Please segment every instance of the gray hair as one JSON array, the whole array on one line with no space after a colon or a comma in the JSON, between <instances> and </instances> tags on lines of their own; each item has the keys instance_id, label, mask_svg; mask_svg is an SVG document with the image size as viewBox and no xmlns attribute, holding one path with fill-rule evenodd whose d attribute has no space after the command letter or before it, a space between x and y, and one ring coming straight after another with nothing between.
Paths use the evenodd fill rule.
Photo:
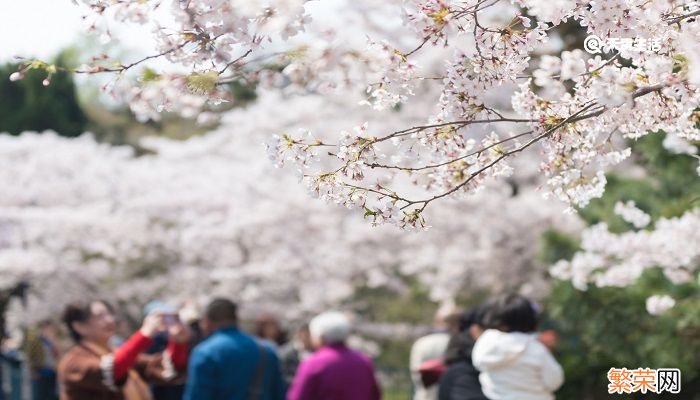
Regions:
<instances>
[{"instance_id":1,"label":"gray hair","mask_svg":"<svg viewBox=\"0 0 700 400\"><path fill-rule=\"evenodd\" d=\"M350 323L347 317L342 313L335 311L328 311L330 312L325 312L313 318L309 324L309 329L311 336L320 339L327 344L336 344L344 342L350 334Z\"/></svg>"}]
</instances>

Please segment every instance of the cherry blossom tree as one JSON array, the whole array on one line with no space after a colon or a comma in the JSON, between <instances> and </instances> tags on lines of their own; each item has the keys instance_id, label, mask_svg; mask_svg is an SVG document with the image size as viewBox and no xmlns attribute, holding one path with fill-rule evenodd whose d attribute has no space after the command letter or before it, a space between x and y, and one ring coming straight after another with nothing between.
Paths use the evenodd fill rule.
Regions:
<instances>
[{"instance_id":1,"label":"cherry blossom tree","mask_svg":"<svg viewBox=\"0 0 700 400\"><path fill-rule=\"evenodd\" d=\"M0 196L0 228L4 232L0 250L0 267L7 282L24 280L32 283L29 313L16 307L11 315L10 326L16 326L30 315L40 318L58 312L64 303L74 298L107 294L137 316L141 305L154 298L203 301L217 294L239 298L246 312L273 311L289 319L297 319L326 308L351 305L355 291L362 287L380 287L398 291L407 290L399 276L412 276L429 289L434 302L448 302L463 290L501 290L518 288L540 297L546 285L545 269L534 260L540 233L549 228L568 230L578 225L559 208L541 208L536 169L520 168L509 185L493 185L463 201L448 201L428 213L436 224L435 229L412 236L390 227L371 227L349 210L311 201L292 175L282 175L258 152L264 149L259 131L302 127L335 128L358 116L334 119L348 104L344 101L330 103L322 96L283 96L275 92L264 92L255 104L225 115L219 130L183 141L147 137L141 144L154 153L138 156L129 148L99 144L90 135L70 140L50 134L26 133L18 137L1 136L0 181L8 188ZM283 102L287 108L273 119L265 118ZM377 123L394 124L393 119Z\"/></svg>"},{"instance_id":2,"label":"cherry blossom tree","mask_svg":"<svg viewBox=\"0 0 700 400\"><path fill-rule=\"evenodd\" d=\"M124 99L141 118L157 119L161 110L175 111L207 121L213 115L205 110L222 101L232 100L224 84L238 79L290 91L352 97L379 112L419 104L414 124L404 120L390 126L368 124L362 118L334 131L279 132L268 148L278 165L293 164L302 171L304 183L316 196L358 209L373 224L391 223L405 229L427 228L424 213L429 204L459 195L474 193L490 181L510 176L515 157L538 146L540 170L547 176L547 192L572 207L582 207L604 192L605 170L630 156L630 149L619 138L634 139L662 129L686 139L698 141L698 85L700 81L700 30L695 22L700 12L698 1L636 0L595 1L561 0L553 4L539 0L411 0L382 2L352 1L316 2L285 0L258 2L230 0L124 1L80 0L89 28L109 40L112 24L153 25L157 52L127 63L102 55L75 71L88 74L111 73L120 77L107 88ZM563 44L562 26L566 23L615 49L593 56ZM48 85L55 66L28 59L25 67L46 69ZM173 70L157 70L146 65L159 58L173 63ZM398 191L401 179L415 182L415 188ZM24 71L18 71L12 79L20 79Z\"/></svg>"},{"instance_id":3,"label":"cherry blossom tree","mask_svg":"<svg viewBox=\"0 0 700 400\"><path fill-rule=\"evenodd\" d=\"M163 110L210 122L219 103L236 101L226 84L243 81L285 94L261 112L222 126L234 135L248 132L267 137L267 151L274 164L295 170L309 194L352 210L372 225L392 224L406 230L438 228L449 231L455 213L484 229L484 216L543 210L543 203L533 197L528 205L504 208L490 199L499 182L519 182L520 169L529 177L545 176L543 191L573 210L604 194L606 171L631 157L630 141L663 131L676 148L700 139L700 24L700 3L688 0L623 0L605 1L479 0L331 1L273 0L262 2L231 0L79 0L88 28L109 42L113 26L153 26L154 53L128 62L105 55L96 56L72 72L111 77L103 89L126 102L142 120L159 119ZM434 284L437 297L450 297L464 271L457 268L426 269L425 254L454 254L437 244L432 253L417 245L443 241L358 228L356 247L368 236L385 234L389 244L363 258L362 266L336 271L334 263L314 264L328 256L321 245L282 247L279 254L264 247L265 263L254 256L255 244L284 242L280 232L258 235L252 245L239 235L238 222L225 222L231 195L266 209L269 218L247 215L255 226L295 226L287 233L295 239L335 224L348 224L345 210L329 214L293 194L297 207L278 209L282 192L267 202L250 198L266 181L278 191L287 190L286 180L256 163L255 179L245 191L239 187L240 173L220 171L235 162L203 156L209 151L220 152L229 139L221 133L189 141L187 146L163 141L150 141L158 156L136 158L122 150L102 147L85 139L84 145L114 162L111 168L98 166L85 182L100 181L104 185L67 185L76 195L57 198L91 199L80 213L69 202L46 214L40 207L22 209L23 221L51 221L58 227L70 221L76 237L101 239L80 244L55 241L60 232L35 228L14 238L12 249L40 234L47 249L57 246L75 260L93 260L105 280L113 272L104 265L132 265L135 276L162 268L171 272L143 282L155 291L181 276L208 280L197 267L211 263L213 277L251 273L236 286L220 286L222 291L236 291L247 299L262 299L274 292L287 299L296 292L281 276L302 276L309 284L302 305L339 301L350 293L354 280L392 284L391 274L384 268L392 262ZM570 263L559 264L553 271L579 284L614 282L618 273L629 283L640 270L660 264L670 279L686 279L698 257L692 250L663 247L670 238L682 236L697 224L697 211L691 210L681 218L656 221L652 229L617 235L600 225L585 231L583 252ZM14 265L57 267L54 250L32 254L35 258L9 252ZM309 96L316 118L312 121L283 116L298 96ZM497 248L514 244L480 232L463 240L480 243L495 250L479 254L492 265ZM28 60L10 79L21 79L28 69L45 70L47 86L59 67L37 60ZM628 204L621 204L618 212L644 228L645 217ZM333 289L321 291L311 283L322 276L334 283ZM185 242L217 242L238 246L183 246ZM402 249L403 264L391 257L393 244ZM268 291L245 283L258 280L276 289ZM455 246L455 265L462 267L464 252ZM508 223L523 230L521 217L513 214ZM45 202L55 193L48 191L30 201ZM585 43L569 44L572 29ZM192 175L191 169L209 171L212 175ZM593 273L594 268L612 266L604 273ZM210 287L184 284L182 290ZM217 195L209 193L211 185L222 191ZM140 183L121 186L115 180ZM632 249L645 250L631 259ZM23 232L30 224L16 222ZM590 46L601 39L606 46ZM226 234L212 233L212 225ZM253 148L231 144L237 150Z\"/></svg>"}]
</instances>

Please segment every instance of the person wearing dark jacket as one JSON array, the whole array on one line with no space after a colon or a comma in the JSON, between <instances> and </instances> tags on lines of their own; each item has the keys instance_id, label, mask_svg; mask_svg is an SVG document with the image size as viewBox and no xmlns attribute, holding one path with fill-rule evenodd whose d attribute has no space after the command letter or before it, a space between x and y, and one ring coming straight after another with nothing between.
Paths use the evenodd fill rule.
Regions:
<instances>
[{"instance_id":1,"label":"person wearing dark jacket","mask_svg":"<svg viewBox=\"0 0 700 400\"><path fill-rule=\"evenodd\" d=\"M188 368L188 379L185 389L184 400L284 400L286 389L278 356L270 345L243 332L238 327L238 318L237 305L226 298L216 298L210 302L205 311L202 321L203 332L210 335L193 350Z\"/></svg>"},{"instance_id":2,"label":"person wearing dark jacket","mask_svg":"<svg viewBox=\"0 0 700 400\"><path fill-rule=\"evenodd\" d=\"M445 354L445 362L448 368L441 378L438 393L438 400L488 400L482 392L479 380L479 371L472 365L471 352L476 339L483 329L482 320L486 310L486 306L479 306L467 312L460 318L459 331L451 337Z\"/></svg>"}]
</instances>

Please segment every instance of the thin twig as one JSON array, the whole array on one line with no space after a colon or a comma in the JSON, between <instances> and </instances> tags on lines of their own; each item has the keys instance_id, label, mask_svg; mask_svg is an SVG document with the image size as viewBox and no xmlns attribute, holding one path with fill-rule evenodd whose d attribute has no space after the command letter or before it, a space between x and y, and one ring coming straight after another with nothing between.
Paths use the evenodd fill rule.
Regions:
<instances>
[{"instance_id":1,"label":"thin twig","mask_svg":"<svg viewBox=\"0 0 700 400\"><path fill-rule=\"evenodd\" d=\"M147 56L141 59L126 65L120 65L119 67L113 68L96 67L96 70L72 70L71 72L75 73L84 74L93 74L109 72L123 72L129 69L146 61L164 56L182 48L189 43L189 41L186 41L177 46L162 52L158 54ZM64 69L68 71L70 69Z\"/></svg>"},{"instance_id":2,"label":"thin twig","mask_svg":"<svg viewBox=\"0 0 700 400\"><path fill-rule=\"evenodd\" d=\"M595 103L591 103L560 122L553 127L541 134L535 137L520 147L504 153L490 163L481 168L477 171L473 173L463 182L449 190L443 193L426 200L412 201L411 204L423 204L420 210L424 210L427 205L431 202L449 195L459 190L466 185L483 172L492 167L508 156L524 151L533 144L550 135L558 129L572 120L579 115L595 105Z\"/></svg>"},{"instance_id":3,"label":"thin twig","mask_svg":"<svg viewBox=\"0 0 700 400\"><path fill-rule=\"evenodd\" d=\"M670 25L677 23L685 19L693 17L698 16L700 15L700 9L699 9L690 13L673 18L666 20L665 21Z\"/></svg>"},{"instance_id":4,"label":"thin twig","mask_svg":"<svg viewBox=\"0 0 700 400\"><path fill-rule=\"evenodd\" d=\"M517 139L524 136L532 133L532 130L501 140L490 145L473 152L445 162L436 164L422 166L420 167L404 167L385 165L376 163L368 164L369 167L374 168L397 169L405 171L419 171L427 169L437 168L443 166L462 160L481 153L494 147L500 145L509 141Z\"/></svg>"},{"instance_id":5,"label":"thin twig","mask_svg":"<svg viewBox=\"0 0 700 400\"><path fill-rule=\"evenodd\" d=\"M226 72L227 69L252 53L253 49L248 49L244 54L232 61L228 63L219 71L219 75L221 75Z\"/></svg>"}]
</instances>

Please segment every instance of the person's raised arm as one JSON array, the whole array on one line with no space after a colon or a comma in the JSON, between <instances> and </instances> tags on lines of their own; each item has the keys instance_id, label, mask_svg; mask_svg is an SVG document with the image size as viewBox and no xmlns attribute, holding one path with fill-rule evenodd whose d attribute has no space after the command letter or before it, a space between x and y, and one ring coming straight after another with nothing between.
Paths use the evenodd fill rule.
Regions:
<instances>
[{"instance_id":1,"label":"person's raised arm","mask_svg":"<svg viewBox=\"0 0 700 400\"><path fill-rule=\"evenodd\" d=\"M169 354L174 367L178 371L183 371L187 369L187 365L189 353L189 347L188 343L191 335L187 327L183 323L178 320L178 322L168 327L168 335L169 341L166 350Z\"/></svg>"},{"instance_id":2,"label":"person's raised arm","mask_svg":"<svg viewBox=\"0 0 700 400\"><path fill-rule=\"evenodd\" d=\"M123 381L127 376L128 372L135 364L138 358L139 354L143 353L152 343L152 337L158 332L163 330L163 323L162 316L158 314L152 314L145 317L141 328L128 339L128 340L113 352L113 375L115 382Z\"/></svg>"}]
</instances>

